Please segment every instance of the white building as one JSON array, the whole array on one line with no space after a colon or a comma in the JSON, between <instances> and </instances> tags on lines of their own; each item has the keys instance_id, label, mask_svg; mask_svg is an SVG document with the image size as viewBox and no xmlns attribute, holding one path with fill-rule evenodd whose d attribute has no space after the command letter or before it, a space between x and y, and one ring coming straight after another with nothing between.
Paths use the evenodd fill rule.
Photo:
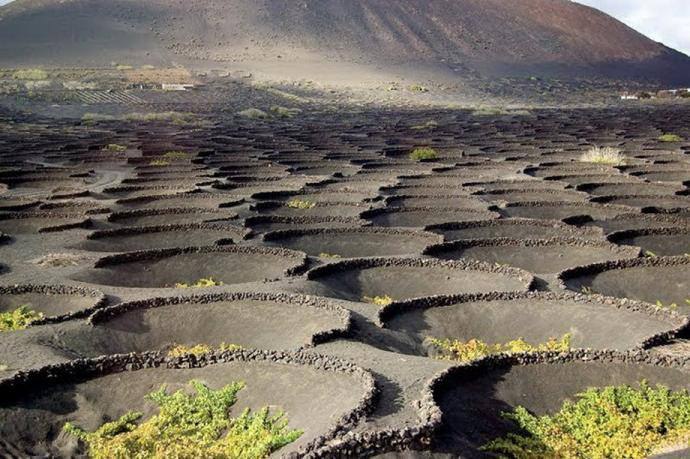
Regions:
<instances>
[{"instance_id":1,"label":"white building","mask_svg":"<svg viewBox=\"0 0 690 459\"><path fill-rule=\"evenodd\" d=\"M163 83L162 85L162 89L166 91L185 91L189 89L193 89L195 87L194 84L186 83Z\"/></svg>"}]
</instances>

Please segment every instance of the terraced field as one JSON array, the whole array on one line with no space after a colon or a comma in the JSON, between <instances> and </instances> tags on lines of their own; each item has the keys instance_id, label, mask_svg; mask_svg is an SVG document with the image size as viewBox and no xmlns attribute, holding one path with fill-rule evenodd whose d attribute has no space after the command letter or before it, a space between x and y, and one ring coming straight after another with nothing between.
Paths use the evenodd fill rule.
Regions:
<instances>
[{"instance_id":1,"label":"terraced field","mask_svg":"<svg viewBox=\"0 0 690 459\"><path fill-rule=\"evenodd\" d=\"M105 120L94 123L27 117L0 120L0 313L31 313L25 323L0 333L0 457L84 455L86 446L61 430L68 421L92 431L132 410L153 414L142 398L162 385L178 390L194 378L215 389L238 379L246 384L233 411L266 406L282 410L301 436L273 453L276 457L404 456L409 457L485 457L484 445L516 428L500 414L520 405L539 415L551 412L588 387L647 382L690 390L690 110L661 105L643 108L566 109L487 115L468 111L314 110L290 118L248 119L225 112L199 114L199 123ZM433 340L542 343L568 336L568 349L494 355L462 364L439 354ZM617 162L585 162L582 155L596 146L618 150ZM669 457L688 457L687 445L677 445ZM680 136L678 143L659 140L667 132ZM421 160L415 151L423 146L434 151Z\"/></svg>"}]
</instances>

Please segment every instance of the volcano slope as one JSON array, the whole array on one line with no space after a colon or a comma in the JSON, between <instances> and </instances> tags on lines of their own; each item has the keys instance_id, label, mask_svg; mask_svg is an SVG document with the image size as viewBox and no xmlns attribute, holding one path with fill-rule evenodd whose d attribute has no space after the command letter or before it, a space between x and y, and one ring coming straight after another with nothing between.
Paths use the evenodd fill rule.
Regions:
<instances>
[{"instance_id":1,"label":"volcano slope","mask_svg":"<svg viewBox=\"0 0 690 459\"><path fill-rule=\"evenodd\" d=\"M551 413L590 385L659 383L676 390L687 388L689 362L690 234L690 114L685 105L545 110L490 115L464 110L328 110L312 104L290 118L249 119L226 109L195 113L193 121L48 119L11 112L0 118L0 268L0 313L35 312L17 329L0 331L0 456L52 455L66 457L87 453L85 444L60 431L67 421L92 431L134 409L150 420L157 410L144 396L164 384L176 391L195 378L215 390L235 380L247 385L238 395L239 408L271 406L285 412L291 428L303 430L301 437L273 454L311 457L398 455L429 457L481 457L484 444L517 428L500 414L520 405L538 414ZM445 358L428 338L503 344L521 338L534 345L569 336L568 347L558 351L485 357L466 366ZM606 145L621 152L615 164L583 162L583 153ZM666 132L679 136L675 143L658 140ZM170 109L170 105L150 104L137 110ZM413 152L428 147L426 160Z\"/></svg>"},{"instance_id":2,"label":"volcano slope","mask_svg":"<svg viewBox=\"0 0 690 459\"><path fill-rule=\"evenodd\" d=\"M647 38L600 11L566 0L403 0L392 2L381 0L304 0L300 2L281 2L270 0L199 0L192 2L171 0L18 0L0 8L0 62L9 67L39 65L92 67L107 66L114 62L130 65L181 63L203 68L219 63L246 70L265 72L282 79L292 76L313 79L316 69L320 78L352 83L404 73L408 76L446 78L485 76L598 77L657 81L667 85L690 85L690 58Z\"/></svg>"}]
</instances>

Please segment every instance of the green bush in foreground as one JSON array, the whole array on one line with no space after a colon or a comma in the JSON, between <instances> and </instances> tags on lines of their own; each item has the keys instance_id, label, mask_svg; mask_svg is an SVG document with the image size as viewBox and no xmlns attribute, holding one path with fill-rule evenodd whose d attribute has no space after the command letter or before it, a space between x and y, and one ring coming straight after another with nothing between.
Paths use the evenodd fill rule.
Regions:
<instances>
[{"instance_id":1,"label":"green bush in foreground","mask_svg":"<svg viewBox=\"0 0 690 459\"><path fill-rule=\"evenodd\" d=\"M43 313L37 312L30 309L26 304L12 311L0 313L0 332L12 331L25 329L33 322L44 318Z\"/></svg>"},{"instance_id":2,"label":"green bush in foreground","mask_svg":"<svg viewBox=\"0 0 690 459\"><path fill-rule=\"evenodd\" d=\"M436 159L438 156L437 152L434 149L425 147L426 148L417 148L412 151L409 156L411 160L418 161Z\"/></svg>"},{"instance_id":3,"label":"green bush in foreground","mask_svg":"<svg viewBox=\"0 0 690 459\"><path fill-rule=\"evenodd\" d=\"M432 346L438 353L437 358L443 360L447 360L463 362L468 362L482 358L489 355L504 353L519 353L532 352L555 351L564 352L570 350L571 346L571 334L566 334L559 339L551 338L547 342L534 345L528 343L521 338L509 342L505 344L489 344L477 339L472 339L466 342L449 339L445 339L427 338L426 342Z\"/></svg>"},{"instance_id":4,"label":"green bush in foreground","mask_svg":"<svg viewBox=\"0 0 690 459\"><path fill-rule=\"evenodd\" d=\"M535 416L522 407L518 407L512 412L503 414L506 418L512 420L522 429L523 433L511 434L486 444L482 449L512 458L575 458L642 459L666 447L686 445L690 442L690 397L686 391L673 392L662 385L652 389L644 380L638 389L628 386L611 386L600 389L591 388L577 395L577 402L566 401L558 412L552 416Z\"/></svg>"},{"instance_id":5,"label":"green bush in foreground","mask_svg":"<svg viewBox=\"0 0 690 459\"><path fill-rule=\"evenodd\" d=\"M189 381L196 393L191 396L181 390L168 395L165 386L145 397L159 407L159 413L144 421L137 424L143 415L136 412L129 412L115 421L104 424L94 432L87 432L71 423L65 424L63 428L66 433L73 435L85 443L90 457L95 459L164 458L215 458L248 459L263 458L301 437L302 431L287 429L288 420L281 411L272 417L267 406L254 413L247 409L237 418L230 417L230 408L237 402L237 393L245 387L243 382L234 382L218 390L212 390L199 381Z\"/></svg>"},{"instance_id":6,"label":"green bush in foreground","mask_svg":"<svg viewBox=\"0 0 690 459\"><path fill-rule=\"evenodd\" d=\"M658 140L661 142L670 143L683 141L683 138L675 134L664 134L660 136L659 135Z\"/></svg>"}]
</instances>

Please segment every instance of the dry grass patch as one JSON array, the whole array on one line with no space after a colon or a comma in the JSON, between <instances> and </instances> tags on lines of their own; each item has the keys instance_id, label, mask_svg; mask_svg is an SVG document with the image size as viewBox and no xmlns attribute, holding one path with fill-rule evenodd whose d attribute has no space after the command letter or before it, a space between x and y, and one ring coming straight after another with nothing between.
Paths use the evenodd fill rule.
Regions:
<instances>
[{"instance_id":1,"label":"dry grass patch","mask_svg":"<svg viewBox=\"0 0 690 459\"><path fill-rule=\"evenodd\" d=\"M609 165L616 166L624 165L626 160L626 159L619 149L608 147L593 147L586 152L580 157L580 161L588 163Z\"/></svg>"},{"instance_id":2,"label":"dry grass patch","mask_svg":"<svg viewBox=\"0 0 690 459\"><path fill-rule=\"evenodd\" d=\"M41 267L51 267L49 268L63 267L78 266L82 262L89 259L87 256L67 253L52 253L30 261L32 263Z\"/></svg>"}]
</instances>

